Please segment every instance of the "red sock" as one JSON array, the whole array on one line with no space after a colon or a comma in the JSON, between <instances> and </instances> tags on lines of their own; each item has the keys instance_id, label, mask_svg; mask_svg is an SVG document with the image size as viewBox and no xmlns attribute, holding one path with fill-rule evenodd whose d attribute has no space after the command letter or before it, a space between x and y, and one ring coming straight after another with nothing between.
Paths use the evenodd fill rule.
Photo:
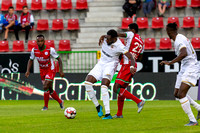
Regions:
<instances>
[{"instance_id":1,"label":"red sock","mask_svg":"<svg viewBox=\"0 0 200 133\"><path fill-rule=\"evenodd\" d=\"M122 88L121 87L119 94L120 96L124 96L126 99L130 99L136 102L137 104L141 102L143 100L141 100L126 90Z\"/></svg>"},{"instance_id":2,"label":"red sock","mask_svg":"<svg viewBox=\"0 0 200 133\"><path fill-rule=\"evenodd\" d=\"M121 116L122 114L124 103L125 97L123 96L119 96L118 94L118 101L117 99L118 109L117 116Z\"/></svg>"},{"instance_id":3,"label":"red sock","mask_svg":"<svg viewBox=\"0 0 200 133\"><path fill-rule=\"evenodd\" d=\"M44 106L48 108L49 97L50 93L49 91L45 92L44 93Z\"/></svg>"},{"instance_id":4,"label":"red sock","mask_svg":"<svg viewBox=\"0 0 200 133\"><path fill-rule=\"evenodd\" d=\"M51 95L52 98L56 100L59 104L62 103L62 100L60 99L55 91L53 91L53 93Z\"/></svg>"}]
</instances>

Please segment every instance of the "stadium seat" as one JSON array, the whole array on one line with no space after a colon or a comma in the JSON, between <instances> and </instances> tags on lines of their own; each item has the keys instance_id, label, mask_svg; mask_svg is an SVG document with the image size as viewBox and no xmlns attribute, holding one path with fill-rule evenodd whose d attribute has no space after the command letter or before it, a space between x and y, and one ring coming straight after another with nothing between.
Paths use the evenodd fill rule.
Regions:
<instances>
[{"instance_id":1,"label":"stadium seat","mask_svg":"<svg viewBox=\"0 0 200 133\"><path fill-rule=\"evenodd\" d=\"M88 9L88 5L87 0L78 0L76 1L76 5L75 9L79 10Z\"/></svg>"},{"instance_id":2,"label":"stadium seat","mask_svg":"<svg viewBox=\"0 0 200 133\"><path fill-rule=\"evenodd\" d=\"M159 49L162 49L160 50L165 49L171 49L172 48L172 44L170 38L161 38L160 41L160 45Z\"/></svg>"},{"instance_id":3,"label":"stadium seat","mask_svg":"<svg viewBox=\"0 0 200 133\"><path fill-rule=\"evenodd\" d=\"M179 26L178 27L180 26L179 22L179 18L177 17L169 17L168 20L168 24L171 23L177 22L175 23Z\"/></svg>"},{"instance_id":4,"label":"stadium seat","mask_svg":"<svg viewBox=\"0 0 200 133\"><path fill-rule=\"evenodd\" d=\"M195 26L195 24L194 17L190 16L186 17L184 17L183 20L183 24L182 28L194 28Z\"/></svg>"},{"instance_id":5,"label":"stadium seat","mask_svg":"<svg viewBox=\"0 0 200 133\"><path fill-rule=\"evenodd\" d=\"M8 52L9 50L9 48L8 41L0 41L0 52Z\"/></svg>"},{"instance_id":6,"label":"stadium seat","mask_svg":"<svg viewBox=\"0 0 200 133\"><path fill-rule=\"evenodd\" d=\"M146 38L144 42L145 46L145 50L155 50L156 49L156 45L155 38Z\"/></svg>"},{"instance_id":7,"label":"stadium seat","mask_svg":"<svg viewBox=\"0 0 200 133\"><path fill-rule=\"evenodd\" d=\"M46 8L44 9L49 10L57 10L58 9L57 4L57 0L47 0L46 3Z\"/></svg>"},{"instance_id":8,"label":"stadium seat","mask_svg":"<svg viewBox=\"0 0 200 133\"><path fill-rule=\"evenodd\" d=\"M175 7L178 8L187 7L187 0L175 0Z\"/></svg>"},{"instance_id":9,"label":"stadium seat","mask_svg":"<svg viewBox=\"0 0 200 133\"><path fill-rule=\"evenodd\" d=\"M32 49L33 48L37 46L37 44L35 40L29 40L28 43L28 50L26 51L30 52Z\"/></svg>"},{"instance_id":10,"label":"stadium seat","mask_svg":"<svg viewBox=\"0 0 200 133\"><path fill-rule=\"evenodd\" d=\"M54 19L52 22L52 30L56 31L57 30L63 30L64 28L63 19Z\"/></svg>"},{"instance_id":11,"label":"stadium seat","mask_svg":"<svg viewBox=\"0 0 200 133\"><path fill-rule=\"evenodd\" d=\"M71 51L70 40L60 40L59 43L59 47L58 51Z\"/></svg>"},{"instance_id":12,"label":"stadium seat","mask_svg":"<svg viewBox=\"0 0 200 133\"><path fill-rule=\"evenodd\" d=\"M55 45L54 40L45 40L45 45L47 45L51 47L55 48Z\"/></svg>"},{"instance_id":13,"label":"stadium seat","mask_svg":"<svg viewBox=\"0 0 200 133\"><path fill-rule=\"evenodd\" d=\"M200 37L194 37L196 38L192 38L191 42L195 50L196 49L200 49Z\"/></svg>"},{"instance_id":14,"label":"stadium seat","mask_svg":"<svg viewBox=\"0 0 200 133\"><path fill-rule=\"evenodd\" d=\"M69 19L68 21L68 25L67 30L79 30L80 29L79 24L79 20L77 19Z\"/></svg>"},{"instance_id":15,"label":"stadium seat","mask_svg":"<svg viewBox=\"0 0 200 133\"><path fill-rule=\"evenodd\" d=\"M72 1L70 0L61 0L61 6L60 10L68 10L72 9Z\"/></svg>"},{"instance_id":16,"label":"stadium seat","mask_svg":"<svg viewBox=\"0 0 200 133\"><path fill-rule=\"evenodd\" d=\"M123 18L122 20L122 24L120 28L121 29L129 29L128 25L132 23L133 23L133 22L132 18Z\"/></svg>"},{"instance_id":17,"label":"stadium seat","mask_svg":"<svg viewBox=\"0 0 200 133\"><path fill-rule=\"evenodd\" d=\"M11 51L16 52L24 52L24 42L22 41L13 41L13 50Z\"/></svg>"},{"instance_id":18,"label":"stadium seat","mask_svg":"<svg viewBox=\"0 0 200 133\"><path fill-rule=\"evenodd\" d=\"M153 17L152 20L152 29L157 29L164 28L164 24L163 19L162 17Z\"/></svg>"},{"instance_id":19,"label":"stadium seat","mask_svg":"<svg viewBox=\"0 0 200 133\"><path fill-rule=\"evenodd\" d=\"M199 16L198 23L198 28L200 28L200 18Z\"/></svg>"},{"instance_id":20,"label":"stadium seat","mask_svg":"<svg viewBox=\"0 0 200 133\"><path fill-rule=\"evenodd\" d=\"M27 1L25 0L17 0L16 3L16 9L14 10L18 11L22 11L23 10L23 6L27 6Z\"/></svg>"},{"instance_id":21,"label":"stadium seat","mask_svg":"<svg viewBox=\"0 0 200 133\"><path fill-rule=\"evenodd\" d=\"M1 9L1 11L8 11L8 8L12 6L12 0L2 0Z\"/></svg>"},{"instance_id":22,"label":"stadium seat","mask_svg":"<svg viewBox=\"0 0 200 133\"><path fill-rule=\"evenodd\" d=\"M148 27L148 18L146 17L139 17L141 18L137 18L136 24L137 22L139 29L147 29Z\"/></svg>"},{"instance_id":23,"label":"stadium seat","mask_svg":"<svg viewBox=\"0 0 200 133\"><path fill-rule=\"evenodd\" d=\"M43 8L42 4L42 0L32 0L31 5L31 10L42 10Z\"/></svg>"},{"instance_id":24,"label":"stadium seat","mask_svg":"<svg viewBox=\"0 0 200 133\"><path fill-rule=\"evenodd\" d=\"M120 38L120 40L125 46L125 40L122 38Z\"/></svg>"},{"instance_id":25,"label":"stadium seat","mask_svg":"<svg viewBox=\"0 0 200 133\"><path fill-rule=\"evenodd\" d=\"M38 19L37 25L37 29L35 30L39 31L42 31L49 30L49 28L48 19L40 19L39 21Z\"/></svg>"},{"instance_id":26,"label":"stadium seat","mask_svg":"<svg viewBox=\"0 0 200 133\"><path fill-rule=\"evenodd\" d=\"M191 0L191 4L190 7L200 7L200 0Z\"/></svg>"}]
</instances>

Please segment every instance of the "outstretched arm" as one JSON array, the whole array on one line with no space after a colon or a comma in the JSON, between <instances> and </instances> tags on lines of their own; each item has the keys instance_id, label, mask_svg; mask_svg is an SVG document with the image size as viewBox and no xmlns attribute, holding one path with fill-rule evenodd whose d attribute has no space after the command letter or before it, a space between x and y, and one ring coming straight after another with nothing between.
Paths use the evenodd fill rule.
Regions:
<instances>
[{"instance_id":1,"label":"outstretched arm","mask_svg":"<svg viewBox=\"0 0 200 133\"><path fill-rule=\"evenodd\" d=\"M126 55L131 62L130 70L133 75L136 71L135 64L135 60L130 52L126 52L128 53L125 53L125 57Z\"/></svg>"},{"instance_id":2,"label":"outstretched arm","mask_svg":"<svg viewBox=\"0 0 200 133\"><path fill-rule=\"evenodd\" d=\"M29 59L27 66L27 70L25 74L25 77L28 78L30 74L30 70L33 64L33 60Z\"/></svg>"},{"instance_id":3,"label":"outstretched arm","mask_svg":"<svg viewBox=\"0 0 200 133\"><path fill-rule=\"evenodd\" d=\"M62 77L63 79L64 75L63 70L63 66L62 61L60 57L57 58L59 65L59 69L60 77Z\"/></svg>"}]
</instances>

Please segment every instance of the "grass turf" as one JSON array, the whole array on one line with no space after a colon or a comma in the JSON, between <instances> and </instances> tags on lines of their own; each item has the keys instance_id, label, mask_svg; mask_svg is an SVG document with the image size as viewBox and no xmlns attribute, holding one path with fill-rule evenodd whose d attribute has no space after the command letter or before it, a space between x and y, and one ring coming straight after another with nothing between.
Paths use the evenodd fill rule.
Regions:
<instances>
[{"instance_id":1,"label":"grass turf","mask_svg":"<svg viewBox=\"0 0 200 133\"><path fill-rule=\"evenodd\" d=\"M43 100L30 100L8 101L4 101L0 100L0 133L19 133L27 132L44 133L48 132L55 133L77 132L85 133L83 132L92 133L109 133L116 132L114 133L123 132L121 133L127 132L131 133L135 132L140 133L163 133L167 132L178 133L188 133L193 132L197 133L200 132L200 126L187 127L183 127L188 121L187 115L183 111L179 102L177 101L150 101L145 104L143 111L139 115L137 112L137 108L136 104L130 101L125 101L124 114L124 119L103 120L97 116L96 109L91 101L65 101L65 107L74 107L77 111L77 115L75 119L68 119L64 117L64 111L60 110L59 106L57 102L52 100L49 103L49 111L41 111L43 104ZM117 110L117 105L116 101L111 101L111 114L114 115ZM197 111L192 107L195 116L197 115ZM102 104L102 101L99 102Z\"/></svg>"}]
</instances>

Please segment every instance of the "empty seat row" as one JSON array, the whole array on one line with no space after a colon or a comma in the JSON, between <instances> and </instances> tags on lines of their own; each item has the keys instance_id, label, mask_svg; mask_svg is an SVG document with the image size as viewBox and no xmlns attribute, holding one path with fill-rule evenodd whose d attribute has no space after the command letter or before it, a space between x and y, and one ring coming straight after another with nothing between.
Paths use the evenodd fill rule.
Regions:
<instances>
[{"instance_id":1,"label":"empty seat row","mask_svg":"<svg viewBox=\"0 0 200 133\"><path fill-rule=\"evenodd\" d=\"M187 7L187 0L176 0L175 3L174 7L178 8ZM191 7L200 7L200 0L191 0L190 8Z\"/></svg>"},{"instance_id":2,"label":"empty seat row","mask_svg":"<svg viewBox=\"0 0 200 133\"><path fill-rule=\"evenodd\" d=\"M46 6L45 10L57 10L58 8L57 4L57 0L46 0ZM43 10L42 0L32 0L31 4L31 8L29 9L34 10ZM88 7L87 0L78 0L76 1L76 5L75 9L79 10L88 9ZM71 0L61 0L61 6L60 10L68 10L72 9L72 4ZM9 7L13 6L12 5L12 0L2 0L1 9L1 11L7 11ZM16 11L21 11L23 7L23 6L27 6L27 0L17 0L16 3Z\"/></svg>"},{"instance_id":3,"label":"empty seat row","mask_svg":"<svg viewBox=\"0 0 200 133\"><path fill-rule=\"evenodd\" d=\"M195 26L195 22L194 17L190 16L188 16L183 18L183 23L182 28L194 28ZM155 29L157 29L164 28L164 24L163 19L162 17L153 17L152 20L152 27L150 28ZM138 25L140 30L141 29L145 29L149 28L148 19L149 18L143 17L139 17L141 18L137 18L136 22ZM121 29L128 29L128 25L132 23L133 22L131 18L123 18L122 21ZM168 23L172 23L176 22L178 26L179 27L180 27L179 20L179 18L177 17L169 17L168 19ZM200 16L198 20L198 26L196 27L200 28Z\"/></svg>"},{"instance_id":4,"label":"empty seat row","mask_svg":"<svg viewBox=\"0 0 200 133\"><path fill-rule=\"evenodd\" d=\"M59 42L59 46L58 51L71 51L70 40L60 40ZM22 41L13 41L13 48L11 52L24 52L25 50L24 46L24 42ZM0 41L0 52L9 52L9 46L8 41ZM37 46L37 44L35 40L29 40L28 43L28 47L27 51L30 52L32 49L33 48ZM45 44L55 48L55 45L54 40L45 40Z\"/></svg>"}]
</instances>

